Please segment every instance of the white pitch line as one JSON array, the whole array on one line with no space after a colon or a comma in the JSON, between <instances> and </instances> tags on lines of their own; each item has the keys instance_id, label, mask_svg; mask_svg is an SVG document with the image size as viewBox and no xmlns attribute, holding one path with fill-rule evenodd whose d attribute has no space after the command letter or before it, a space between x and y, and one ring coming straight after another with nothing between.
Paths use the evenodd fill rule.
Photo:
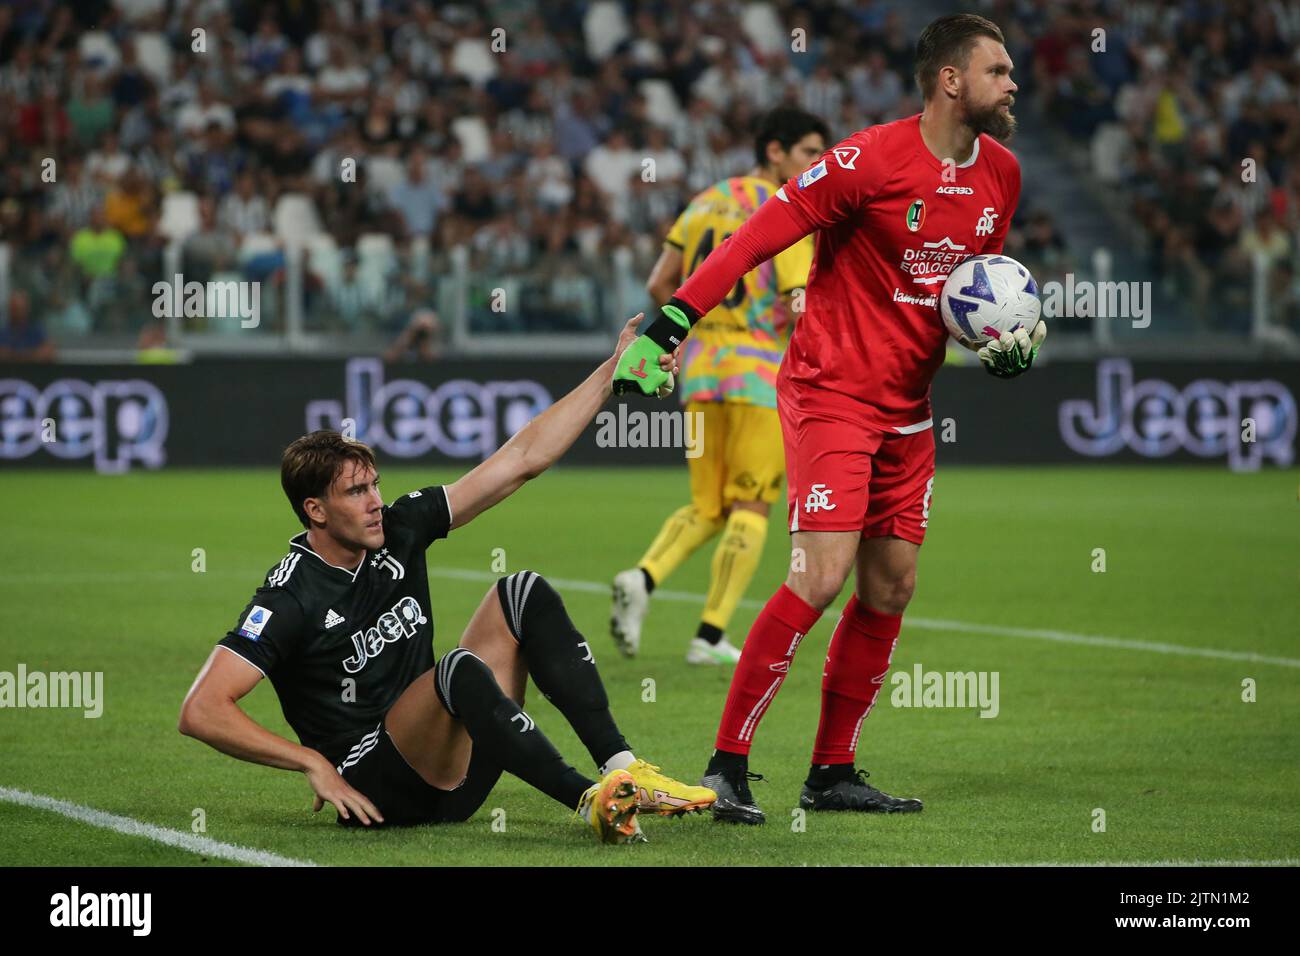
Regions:
<instances>
[{"instance_id":1,"label":"white pitch line","mask_svg":"<svg viewBox=\"0 0 1300 956\"><path fill-rule=\"evenodd\" d=\"M267 851L257 850L217 841L190 833L158 826L62 800L11 788L0 787L0 801L52 812L96 827L113 831L129 836L142 838L190 852L251 865L271 867L316 867L314 862L283 857Z\"/></svg>"},{"instance_id":2,"label":"white pitch line","mask_svg":"<svg viewBox=\"0 0 1300 956\"><path fill-rule=\"evenodd\" d=\"M1054 630L1023 628L908 616L904 619L906 626L929 630L950 631L1049 641L1086 646L1114 648L1180 656L1199 657L1300 668L1300 659L1270 656L1254 653L1082 634ZM435 577L486 582L495 580L501 575L473 570L430 566L428 573ZM598 582L547 577L556 588L591 593L610 594L611 585ZM706 595L655 588L653 598L674 602L703 604ZM744 597L739 606L761 609L763 602Z\"/></svg>"}]
</instances>

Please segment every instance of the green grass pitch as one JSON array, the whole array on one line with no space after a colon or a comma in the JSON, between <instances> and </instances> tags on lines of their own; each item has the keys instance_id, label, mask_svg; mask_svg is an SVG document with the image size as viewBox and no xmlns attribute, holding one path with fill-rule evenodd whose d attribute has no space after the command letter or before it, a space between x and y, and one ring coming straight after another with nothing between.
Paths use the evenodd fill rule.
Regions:
<instances>
[{"instance_id":1,"label":"green grass pitch","mask_svg":"<svg viewBox=\"0 0 1300 956\"><path fill-rule=\"evenodd\" d=\"M895 670L997 671L1001 712L985 720L973 710L892 707L890 682L864 728L859 760L883 789L925 799L925 812L907 816L792 815L817 722L821 664L839 603L808 637L757 735L750 766L768 777L754 789L770 820L763 828L735 828L700 817L646 820L647 846L602 848L563 809L508 776L467 824L374 832L341 831L329 809L314 817L302 777L231 760L175 732L178 706L200 664L297 529L273 471L135 473L115 478L33 471L0 474L0 492L11 505L0 562L0 669L104 671L105 711L98 720L68 710L0 709L0 784L186 832L201 808L208 838L323 864L675 865L1250 861L1300 858L1300 512L1295 471L1236 475L1212 468L941 469L915 597L894 660ZM557 468L429 552L437 653L452 646L493 576L494 549L502 548L509 571L531 568L565 582L603 582L635 561L660 522L687 494L685 470ZM700 602L655 599L640 659L621 659L607 636L608 594L575 584L560 587L573 617L592 642L616 716L637 751L679 777L697 780L707 758L730 675L724 670L689 668L682 660ZM0 865L214 864L212 859L0 800ZM761 568L730 630L738 641L783 575L789 549L779 519L773 524ZM562 718L530 687L529 711L562 751L587 772L590 763ZM703 593L711 550L707 546L663 586L670 591ZM456 474L383 468L387 497ZM264 683L245 701L256 719L287 733L270 685ZM1167 649L1047 639L1024 630L1108 637ZM195 548L205 549L206 572L192 571ZM1242 701L1245 679L1255 681L1255 702ZM1105 550L1105 573L1092 570L1098 548ZM654 681L654 702L642 700L646 678ZM1097 809L1105 812L1105 832L1093 831ZM1179 649L1206 649L1230 656L1198 656Z\"/></svg>"}]
</instances>

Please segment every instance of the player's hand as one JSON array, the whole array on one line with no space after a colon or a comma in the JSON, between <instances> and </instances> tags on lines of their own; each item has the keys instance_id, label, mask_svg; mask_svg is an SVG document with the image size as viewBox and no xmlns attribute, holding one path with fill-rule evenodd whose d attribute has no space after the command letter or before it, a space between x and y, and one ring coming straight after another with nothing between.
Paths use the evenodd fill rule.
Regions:
<instances>
[{"instance_id":1,"label":"player's hand","mask_svg":"<svg viewBox=\"0 0 1300 956\"><path fill-rule=\"evenodd\" d=\"M320 762L306 771L307 779L315 794L313 812L319 812L326 803L332 804L343 819L350 819L353 813L364 825L369 826L372 821L383 823L382 815L370 800L350 785L327 760L322 757Z\"/></svg>"},{"instance_id":2,"label":"player's hand","mask_svg":"<svg viewBox=\"0 0 1300 956\"><path fill-rule=\"evenodd\" d=\"M675 386L675 375L677 368L675 356L644 335L637 336L635 330L644 315L639 314L628 322L620 336L619 346L616 350L616 366L612 383L613 394L618 395L635 392L648 396L663 398L671 394ZM625 338L629 338L630 342L625 343Z\"/></svg>"},{"instance_id":3,"label":"player's hand","mask_svg":"<svg viewBox=\"0 0 1300 956\"><path fill-rule=\"evenodd\" d=\"M978 355L987 372L999 378L1014 378L1031 367L1047 332L1045 323L1041 318L1030 333L1019 327L1013 332L1004 332L999 340L990 342L978 350Z\"/></svg>"}]
</instances>

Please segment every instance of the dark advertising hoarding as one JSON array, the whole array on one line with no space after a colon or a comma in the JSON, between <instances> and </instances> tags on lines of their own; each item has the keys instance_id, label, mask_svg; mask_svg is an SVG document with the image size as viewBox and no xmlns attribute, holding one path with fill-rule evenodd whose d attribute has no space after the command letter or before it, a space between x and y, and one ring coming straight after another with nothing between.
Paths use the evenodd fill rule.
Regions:
<instances>
[{"instance_id":1,"label":"dark advertising hoarding","mask_svg":"<svg viewBox=\"0 0 1300 956\"><path fill-rule=\"evenodd\" d=\"M580 361L452 360L430 365L385 365L374 357L344 361L217 359L186 365L0 365L0 468L67 466L117 473L139 468L277 465L284 445L305 431L321 427L341 428L372 445L385 460L471 464L484 458L531 418L590 374L593 364ZM933 396L935 433L940 464L1013 464L1105 462L1215 463L1237 470L1290 466L1295 460L1300 363L1158 363L1113 359L1045 364L1013 382L994 380L977 367L945 367L936 379ZM611 400L564 460L584 464L671 464L692 453L699 439L674 401Z\"/></svg>"}]
</instances>

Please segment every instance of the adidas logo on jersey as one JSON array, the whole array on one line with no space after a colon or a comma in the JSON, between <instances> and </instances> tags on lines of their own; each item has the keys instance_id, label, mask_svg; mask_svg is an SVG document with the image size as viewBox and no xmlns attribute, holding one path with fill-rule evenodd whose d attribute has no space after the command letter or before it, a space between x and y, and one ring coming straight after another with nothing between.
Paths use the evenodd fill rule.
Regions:
<instances>
[{"instance_id":1,"label":"adidas logo on jersey","mask_svg":"<svg viewBox=\"0 0 1300 956\"><path fill-rule=\"evenodd\" d=\"M329 609L326 616L324 623L325 628L328 629L344 622L345 618L332 609Z\"/></svg>"}]
</instances>

